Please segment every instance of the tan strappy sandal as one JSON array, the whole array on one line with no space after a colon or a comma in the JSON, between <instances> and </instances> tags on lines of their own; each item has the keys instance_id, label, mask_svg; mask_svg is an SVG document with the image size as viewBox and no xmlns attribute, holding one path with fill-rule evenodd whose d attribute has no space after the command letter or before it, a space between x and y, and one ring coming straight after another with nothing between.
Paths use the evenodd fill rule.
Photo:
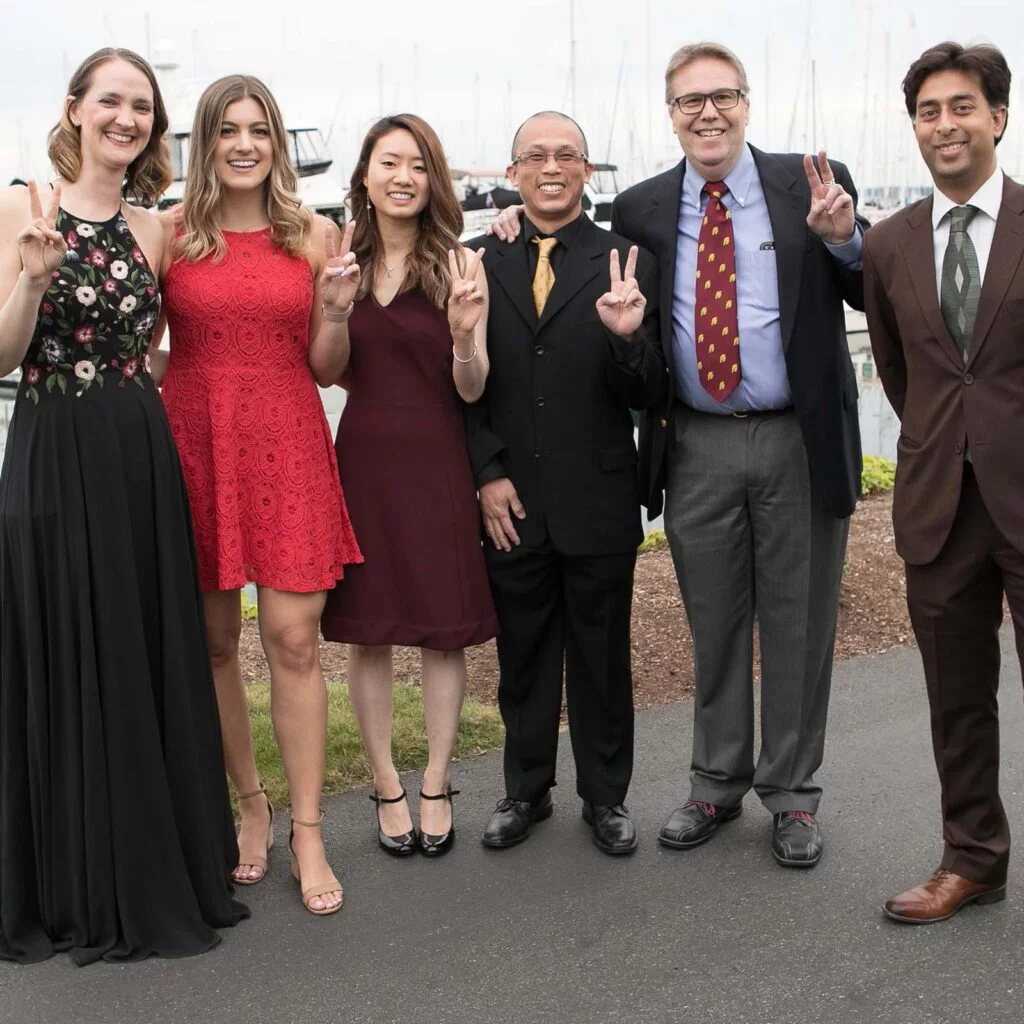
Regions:
<instances>
[{"instance_id":1,"label":"tan strappy sandal","mask_svg":"<svg viewBox=\"0 0 1024 1024\"><path fill-rule=\"evenodd\" d=\"M293 846L294 830L296 825L311 828L319 828L326 815L321 808L319 819L314 822L307 822L292 818L289 840L289 848L291 855L291 870L293 876L300 886L301 898L306 910L317 916L325 916L333 914L341 910L344 900L344 894L343 887L332 873L330 883L303 888L298 862ZM310 905L311 900L333 892L341 892L341 899L336 906L319 909Z\"/></svg>"},{"instance_id":2,"label":"tan strappy sandal","mask_svg":"<svg viewBox=\"0 0 1024 1024\"><path fill-rule=\"evenodd\" d=\"M239 802L261 795L266 797L269 814L269 820L266 844L267 855L273 847L274 839L273 827L274 809L267 795L265 786L261 781L258 790L243 794L236 794ZM260 869L262 873L256 879L240 878L232 874L232 879L235 884L244 885L252 885L261 882L266 876L268 869L268 856L251 857L244 861L239 860L239 866L243 863L252 865Z\"/></svg>"}]
</instances>

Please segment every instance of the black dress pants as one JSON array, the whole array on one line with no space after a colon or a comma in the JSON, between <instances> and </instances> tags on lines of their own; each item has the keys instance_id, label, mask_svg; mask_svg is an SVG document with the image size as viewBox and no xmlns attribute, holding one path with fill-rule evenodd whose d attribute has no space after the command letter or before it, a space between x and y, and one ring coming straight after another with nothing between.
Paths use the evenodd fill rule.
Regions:
<instances>
[{"instance_id":1,"label":"black dress pants","mask_svg":"<svg viewBox=\"0 0 1024 1024\"><path fill-rule=\"evenodd\" d=\"M636 552L571 557L557 552L547 537L540 545L521 545L508 552L487 549L488 569L501 632L497 642L500 673L498 697L505 728L504 770L507 795L517 800L536 801L554 784L564 669L570 735L577 772L577 790L581 798L600 804L614 805L624 800L632 773L634 731L630 655L630 620Z\"/></svg>"}]
</instances>

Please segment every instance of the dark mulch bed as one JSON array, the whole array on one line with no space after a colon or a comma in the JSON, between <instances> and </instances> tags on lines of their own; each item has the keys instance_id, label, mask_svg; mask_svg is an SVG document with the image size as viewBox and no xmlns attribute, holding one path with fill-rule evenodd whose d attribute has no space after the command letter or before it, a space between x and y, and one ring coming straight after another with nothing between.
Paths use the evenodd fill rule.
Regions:
<instances>
[{"instance_id":1,"label":"dark mulch bed","mask_svg":"<svg viewBox=\"0 0 1024 1024\"><path fill-rule=\"evenodd\" d=\"M913 642L904 596L904 566L895 553L891 521L891 493L862 499L852 519L840 605L836 644L836 659L872 653ZM643 553L637 561L632 634L635 703L638 709L682 698L693 691L692 643L668 549ZM497 666L493 641L468 651L469 696L485 703L495 703ZM265 681L268 674L255 622L246 622L243 629L241 657L245 681ZM346 670L346 648L341 644L321 643L321 660L328 681L344 681ZM396 679L414 684L419 679L419 659L417 651L398 648L395 657Z\"/></svg>"}]
</instances>

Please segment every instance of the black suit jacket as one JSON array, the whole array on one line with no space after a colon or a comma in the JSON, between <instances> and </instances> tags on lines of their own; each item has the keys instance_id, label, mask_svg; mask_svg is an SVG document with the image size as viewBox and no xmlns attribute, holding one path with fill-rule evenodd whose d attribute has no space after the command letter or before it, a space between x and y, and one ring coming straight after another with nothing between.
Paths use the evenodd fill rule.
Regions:
<instances>
[{"instance_id":1,"label":"black suit jacket","mask_svg":"<svg viewBox=\"0 0 1024 1024\"><path fill-rule=\"evenodd\" d=\"M811 484L829 514L840 519L851 515L860 492L861 452L857 410L858 391L846 340L843 300L858 311L864 309L863 272L844 270L806 223L811 198L800 154L766 154L751 146L764 194L774 235L778 279L781 327L789 383L807 451ZM626 190L617 197L612 208L612 229L652 251L660 265L661 338L667 367L672 367L672 306L684 160L672 169ZM646 504L652 516L662 509L665 481L667 436L674 388L669 391L661 408L650 410L641 420L640 443ZM830 160L836 178L857 202L856 190L846 166Z\"/></svg>"},{"instance_id":2,"label":"black suit jacket","mask_svg":"<svg viewBox=\"0 0 1024 1024\"><path fill-rule=\"evenodd\" d=\"M513 481L527 517L516 525L523 544L540 544L547 533L556 550L567 555L611 554L634 550L642 538L636 450L630 409L662 404L668 378L658 334L657 266L647 251L639 251L637 281L648 302L643 325L635 338L626 343L605 330L595 309L596 300L609 288L609 253L616 248L624 268L630 243L585 219L559 265L555 283L540 319L535 312L528 258L522 233L512 245L488 236L467 243L473 250L483 245L490 298L487 339L490 370L483 398L467 410L467 431L471 460L478 485L505 475Z\"/></svg>"}]
</instances>

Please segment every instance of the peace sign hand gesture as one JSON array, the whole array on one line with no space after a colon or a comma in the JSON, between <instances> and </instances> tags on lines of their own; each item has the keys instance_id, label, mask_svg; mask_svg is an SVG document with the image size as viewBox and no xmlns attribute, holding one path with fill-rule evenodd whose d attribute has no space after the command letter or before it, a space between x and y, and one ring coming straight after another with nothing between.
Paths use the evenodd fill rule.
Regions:
<instances>
[{"instance_id":1,"label":"peace sign hand gesture","mask_svg":"<svg viewBox=\"0 0 1024 1024\"><path fill-rule=\"evenodd\" d=\"M835 180L835 176L827 160L825 151L821 150L818 155L818 170L814 165L813 159L807 154L803 159L805 172L811 193L811 205L807 220L808 227L824 241L831 244L842 244L852 239L855 231L854 206L852 196Z\"/></svg>"},{"instance_id":2,"label":"peace sign hand gesture","mask_svg":"<svg viewBox=\"0 0 1024 1024\"><path fill-rule=\"evenodd\" d=\"M55 227L57 213L60 205L61 185L54 186L52 199L44 216L38 189L35 181L28 181L31 222L16 237L24 273L35 284L47 283L51 275L62 263L68 248L64 237Z\"/></svg>"},{"instance_id":3,"label":"peace sign hand gesture","mask_svg":"<svg viewBox=\"0 0 1024 1024\"><path fill-rule=\"evenodd\" d=\"M631 338L642 324L646 300L634 279L638 253L638 246L632 246L628 254L624 274L620 275L618 250L612 249L610 253L610 289L597 300L596 308L602 322L609 331L627 340Z\"/></svg>"},{"instance_id":4,"label":"peace sign hand gesture","mask_svg":"<svg viewBox=\"0 0 1024 1024\"><path fill-rule=\"evenodd\" d=\"M448 252L451 281L451 291L447 308L449 324L453 339L460 338L468 339L473 336L484 306L484 296L477 284L476 279L485 250L481 246L468 261L464 274L460 274L454 250Z\"/></svg>"},{"instance_id":5,"label":"peace sign hand gesture","mask_svg":"<svg viewBox=\"0 0 1024 1024\"><path fill-rule=\"evenodd\" d=\"M358 290L361 278L360 268L356 262L355 253L350 251L355 225L354 219L346 226L339 252L335 238L335 228L329 227L325 233L325 243L326 261L321 280L321 295L324 306L327 310L341 314L348 311Z\"/></svg>"}]
</instances>

